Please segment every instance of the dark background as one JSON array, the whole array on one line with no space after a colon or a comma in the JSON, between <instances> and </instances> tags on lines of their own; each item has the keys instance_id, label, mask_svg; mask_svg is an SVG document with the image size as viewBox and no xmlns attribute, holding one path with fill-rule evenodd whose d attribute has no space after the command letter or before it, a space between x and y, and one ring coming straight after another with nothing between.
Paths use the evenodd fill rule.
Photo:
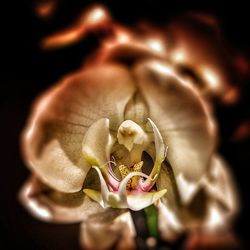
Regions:
<instances>
[{"instance_id":1,"label":"dark background","mask_svg":"<svg viewBox=\"0 0 250 250\"><path fill-rule=\"evenodd\" d=\"M88 37L81 42L73 46L59 50L44 52L39 49L39 42L41 38L71 24L79 15L84 8L97 1L73 1L59 0L59 5L55 16L48 21L43 21L34 14L33 7L33 1L7 1L1 1L1 39L0 56L2 64L0 68L0 101L1 123L0 150L1 154L0 205L0 225L2 233L0 235L0 249L78 249L78 225L63 226L44 223L34 219L21 207L16 198L18 191L29 174L22 161L19 148L19 136L29 112L31 102L38 94L63 76L79 68L85 56L97 45L96 37ZM115 19L123 23L132 25L141 20L147 20L157 24L165 23L172 16L185 10L199 10L208 12L216 16L222 24L222 28L225 38L234 47L244 52L248 59L250 54L249 17L249 7L242 1L228 3L228 1L175 1L174 6L171 1L148 0L142 1L105 1L106 5L110 10ZM229 107L217 106L216 110L218 119L220 124L221 142L218 149L230 164L241 195L242 207L241 212L235 224L235 231L246 247L249 243L248 228L250 222L248 193L250 178L249 172L250 162L250 137L234 143L230 138L233 132L241 122L249 118L250 98L249 84L246 80L241 100L237 105Z\"/></svg>"}]
</instances>

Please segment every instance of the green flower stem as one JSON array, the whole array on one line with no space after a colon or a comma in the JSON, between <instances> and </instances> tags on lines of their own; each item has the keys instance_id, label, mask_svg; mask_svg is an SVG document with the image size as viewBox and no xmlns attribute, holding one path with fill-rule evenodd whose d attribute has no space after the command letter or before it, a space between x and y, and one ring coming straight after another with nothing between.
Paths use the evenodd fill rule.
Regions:
<instances>
[{"instance_id":1,"label":"green flower stem","mask_svg":"<svg viewBox=\"0 0 250 250\"><path fill-rule=\"evenodd\" d=\"M150 206L145 208L144 210L146 217L147 224L149 233L150 236L157 237L158 235L158 215L156 207L153 205Z\"/></svg>"}]
</instances>

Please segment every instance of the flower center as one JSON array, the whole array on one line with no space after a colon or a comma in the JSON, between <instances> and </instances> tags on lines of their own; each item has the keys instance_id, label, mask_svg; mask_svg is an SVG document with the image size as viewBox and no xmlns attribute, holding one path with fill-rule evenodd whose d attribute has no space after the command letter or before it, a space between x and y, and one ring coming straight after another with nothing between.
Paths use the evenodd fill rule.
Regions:
<instances>
[{"instance_id":1,"label":"flower center","mask_svg":"<svg viewBox=\"0 0 250 250\"><path fill-rule=\"evenodd\" d=\"M166 157L166 148L160 133L158 129L151 119L147 118L152 128L153 133L146 133L138 124L131 120L125 121L118 127L116 139L111 135L109 128L109 120L104 118L99 120L91 126L85 135L83 143L83 154L88 163L97 171L101 184L101 193L95 190L83 189L88 196L97 201L103 206L120 207L118 208L129 207L132 209L138 209L138 207L145 207L145 204L151 204L161 196L165 194L166 190L161 190L157 192L149 192L154 185L158 177L162 163ZM142 173L143 160L141 161L143 151L147 151L153 145L155 146L154 163L150 175ZM142 199L147 199L146 202L134 207L135 204L130 203L129 198L137 194ZM114 159L119 165L112 168L110 159L111 155L115 157ZM120 158L116 158L116 148L120 150L119 154ZM118 178L115 173L120 172L121 178ZM122 160L126 159L126 163ZM151 153L154 150L150 149Z\"/></svg>"},{"instance_id":2,"label":"flower center","mask_svg":"<svg viewBox=\"0 0 250 250\"><path fill-rule=\"evenodd\" d=\"M143 161L140 162L135 164L131 167L128 167L124 165L121 165L118 167L122 178L123 180L129 173L136 172L142 172L141 170L143 165ZM138 184L139 180L141 177L137 176L134 176L128 181L126 186L127 190L134 190L138 188Z\"/></svg>"}]
</instances>

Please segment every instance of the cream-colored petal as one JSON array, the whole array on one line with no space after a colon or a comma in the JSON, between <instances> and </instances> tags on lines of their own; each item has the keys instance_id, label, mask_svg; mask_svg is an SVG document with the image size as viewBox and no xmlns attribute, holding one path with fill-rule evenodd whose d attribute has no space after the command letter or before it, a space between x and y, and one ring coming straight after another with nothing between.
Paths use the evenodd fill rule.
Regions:
<instances>
[{"instance_id":1,"label":"cream-colored petal","mask_svg":"<svg viewBox=\"0 0 250 250\"><path fill-rule=\"evenodd\" d=\"M135 76L139 83L139 87L149 107L149 117L154 121L162 136L165 144L168 148L168 153L167 158L172 165L175 177L182 173L187 180L198 181L204 174L208 167L211 155L213 151L215 142L215 126L207 107L200 97L199 93L189 84L179 79L172 68L164 62L153 60L148 60L137 65L134 70Z\"/></svg>"},{"instance_id":2,"label":"cream-colored petal","mask_svg":"<svg viewBox=\"0 0 250 250\"><path fill-rule=\"evenodd\" d=\"M68 194L59 192L52 190L42 183L41 183L37 177L31 176L24 185L19 193L19 198L24 207L35 217L44 221L60 223L69 223L78 222L82 221L86 219L92 214L103 212L104 210L98 203L93 201L89 198L81 191L76 193L72 193Z\"/></svg>"},{"instance_id":3,"label":"cream-colored petal","mask_svg":"<svg viewBox=\"0 0 250 250\"><path fill-rule=\"evenodd\" d=\"M189 181L184 177L182 173L176 177L176 181L179 193L180 199L182 203L182 204L186 205L190 204L190 203L194 197L201 188L201 183L202 185L203 178L202 178L198 181Z\"/></svg>"},{"instance_id":4,"label":"cream-colored petal","mask_svg":"<svg viewBox=\"0 0 250 250\"><path fill-rule=\"evenodd\" d=\"M171 173L171 168L164 163L158 179L156 183L157 189L167 188L169 190L160 200L161 205L158 206L159 212L159 227L162 237L168 240L170 240L177 238L180 232L194 230L202 230L202 232L210 233L226 231L229 229L235 216L239 209L239 203L235 186L229 171L228 167L219 156L215 155L212 159L208 170L201 180L196 185L195 191L191 191L192 195L190 196L188 203L183 202L183 198L190 192L190 188L189 184L181 184L177 189L175 177Z\"/></svg>"},{"instance_id":5,"label":"cream-colored petal","mask_svg":"<svg viewBox=\"0 0 250 250\"><path fill-rule=\"evenodd\" d=\"M209 231L225 229L231 224L233 219L239 210L240 206L239 201L237 194L237 190L229 169L227 165L220 156L216 155L212 159L210 168L208 173L202 184L208 197L208 208L207 215L204 222L204 228Z\"/></svg>"},{"instance_id":6,"label":"cream-colored petal","mask_svg":"<svg viewBox=\"0 0 250 250\"><path fill-rule=\"evenodd\" d=\"M166 191L168 190L165 189L155 192L154 191L150 192L144 192L136 194L128 194L127 198L128 208L135 211L138 211L151 205L157 201L168 192Z\"/></svg>"},{"instance_id":7,"label":"cream-colored petal","mask_svg":"<svg viewBox=\"0 0 250 250\"><path fill-rule=\"evenodd\" d=\"M154 138L155 151L154 164L152 169L150 173L150 178L149 178L141 184L142 189L145 191L146 191L150 190L155 183L157 179L161 169L161 166L166 157L167 151L167 147L165 147L162 136L161 135L158 129L154 123L149 117L148 120L153 130Z\"/></svg>"},{"instance_id":8,"label":"cream-colored petal","mask_svg":"<svg viewBox=\"0 0 250 250\"><path fill-rule=\"evenodd\" d=\"M113 144L113 140L110 133L109 128L109 119L107 118L102 118L91 125L88 129L84 137L82 145L82 152L85 159L91 166L97 166L102 169L101 170L105 171L105 165L108 164L109 159L110 155L110 151Z\"/></svg>"},{"instance_id":9,"label":"cream-colored petal","mask_svg":"<svg viewBox=\"0 0 250 250\"><path fill-rule=\"evenodd\" d=\"M163 139L157 127L153 121L149 118L148 119L153 129L154 136L155 150L155 164L157 164L161 165L161 163L165 160L167 152L167 149L164 144Z\"/></svg>"},{"instance_id":10,"label":"cream-colored petal","mask_svg":"<svg viewBox=\"0 0 250 250\"><path fill-rule=\"evenodd\" d=\"M130 249L128 250L136 249L136 245L135 241L136 231L131 214L129 213L131 212L126 212L116 218L114 223L117 225L120 225L121 230L122 228L122 233L117 243L116 248L118 250L125 250Z\"/></svg>"},{"instance_id":11,"label":"cream-colored petal","mask_svg":"<svg viewBox=\"0 0 250 250\"><path fill-rule=\"evenodd\" d=\"M22 138L22 147L27 165L48 185L62 192L76 192L81 189L86 175L90 167L82 157L82 143L84 135L89 127L96 121L102 118L109 117L111 129L117 129L120 123L122 122L125 105L133 94L134 90L133 80L126 68L116 65L103 65L84 69L79 72L67 77L61 82L50 89L37 100L28 123L24 131Z\"/></svg>"},{"instance_id":12,"label":"cream-colored petal","mask_svg":"<svg viewBox=\"0 0 250 250\"><path fill-rule=\"evenodd\" d=\"M100 181L101 191L102 192L94 192L94 190L84 189L83 191L88 195L90 194L90 198L91 198L99 203L101 206L106 207L108 202L108 199L110 192L106 182L105 181L99 168L95 166L93 168L95 169L98 175Z\"/></svg>"},{"instance_id":13,"label":"cream-colored petal","mask_svg":"<svg viewBox=\"0 0 250 250\"><path fill-rule=\"evenodd\" d=\"M157 189L160 190L166 188L168 191L160 200L157 204L158 212L158 220L159 230L160 234L163 239L168 241L172 241L176 240L185 229L185 223L182 217L183 208L181 204L180 196L175 177L172 169L169 163L165 162L163 164L158 178L156 184Z\"/></svg>"},{"instance_id":14,"label":"cream-colored petal","mask_svg":"<svg viewBox=\"0 0 250 250\"><path fill-rule=\"evenodd\" d=\"M178 211L180 208L180 198L176 182L173 172L173 171L170 165L168 165L164 162L162 165L159 176L156 182L157 191L158 190L167 189L167 193L161 198L161 202L165 205L169 207L177 213L180 211Z\"/></svg>"},{"instance_id":15,"label":"cream-colored petal","mask_svg":"<svg viewBox=\"0 0 250 250\"><path fill-rule=\"evenodd\" d=\"M136 234L132 218L129 212L125 212L125 214L123 210L117 210L116 208L117 213L113 213L111 216L106 213L99 214L95 216L92 216L86 221L81 224L80 239L81 244L84 249L95 250L102 250L111 249L124 250L129 249L127 250L135 249L135 245L134 238Z\"/></svg>"},{"instance_id":16,"label":"cream-colored petal","mask_svg":"<svg viewBox=\"0 0 250 250\"><path fill-rule=\"evenodd\" d=\"M173 242L174 241L184 232L185 228L178 216L175 210L171 209L171 203L169 206L165 203L164 205L161 200L157 203L158 215L158 228L160 233L160 237L167 241Z\"/></svg>"}]
</instances>

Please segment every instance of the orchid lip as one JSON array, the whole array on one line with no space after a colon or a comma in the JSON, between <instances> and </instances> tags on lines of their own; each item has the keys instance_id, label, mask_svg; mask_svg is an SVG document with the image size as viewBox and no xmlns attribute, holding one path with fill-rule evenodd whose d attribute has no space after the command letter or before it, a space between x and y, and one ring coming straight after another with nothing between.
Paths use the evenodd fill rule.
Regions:
<instances>
[{"instance_id":1,"label":"orchid lip","mask_svg":"<svg viewBox=\"0 0 250 250\"><path fill-rule=\"evenodd\" d=\"M120 183L118 191L113 192L109 190L107 183L105 181L99 168L95 166L92 167L97 171L101 184L101 192L90 189L84 189L83 192L91 198L99 203L102 207L125 208L129 208L136 211L141 209L150 205L162 197L167 191L166 189L161 190L157 192L152 192L132 194L132 195L127 191L126 186L127 182L134 176L140 176L146 178L150 178L149 176L143 173L137 172L132 172L127 175Z\"/></svg>"},{"instance_id":2,"label":"orchid lip","mask_svg":"<svg viewBox=\"0 0 250 250\"><path fill-rule=\"evenodd\" d=\"M119 179L113 171L111 163L117 164L115 161L109 161L111 149L113 145L113 138L110 134L109 129L109 119L104 118L99 120L92 125L86 135L83 146L83 154L87 160L97 172L101 183L101 192L84 188L84 192L93 199L105 207L118 207L123 208L133 206L128 204L127 195L139 196L143 199L144 195L150 191L154 185L159 175L162 163L166 157L167 146L165 147L162 137L157 127L149 117L148 120L152 128L154 137L150 137L138 124L131 120L127 120L122 123L119 128L117 134L118 143L129 150L130 160L132 165L128 166L122 164L117 168L121 171L121 179ZM153 139L155 146L155 161L151 173L147 175L141 172L141 167L143 163L141 160L142 152L147 149L148 145ZM98 144L99 148L95 152L94 150L92 138L101 135L104 139ZM162 196L164 192L161 191L155 192L150 192L149 199L149 203L159 196L159 192ZM104 159L103 155L106 155L106 163L102 164L101 163L100 159ZM154 197L154 193L158 194Z\"/></svg>"}]
</instances>

